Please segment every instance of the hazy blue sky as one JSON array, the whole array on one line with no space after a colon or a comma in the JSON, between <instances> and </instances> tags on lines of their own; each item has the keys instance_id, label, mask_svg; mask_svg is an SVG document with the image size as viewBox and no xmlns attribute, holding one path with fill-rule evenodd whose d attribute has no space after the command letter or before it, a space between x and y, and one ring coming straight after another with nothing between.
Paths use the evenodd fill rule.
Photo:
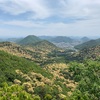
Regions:
<instances>
[{"instance_id":1,"label":"hazy blue sky","mask_svg":"<svg viewBox=\"0 0 100 100\"><path fill-rule=\"evenodd\" d=\"M14 37L15 36L21 37L19 36L25 36L30 34L37 35L47 35L51 36L55 35L74 36L100 36L100 0L0 0L0 37L5 37L10 36Z\"/></svg>"}]
</instances>

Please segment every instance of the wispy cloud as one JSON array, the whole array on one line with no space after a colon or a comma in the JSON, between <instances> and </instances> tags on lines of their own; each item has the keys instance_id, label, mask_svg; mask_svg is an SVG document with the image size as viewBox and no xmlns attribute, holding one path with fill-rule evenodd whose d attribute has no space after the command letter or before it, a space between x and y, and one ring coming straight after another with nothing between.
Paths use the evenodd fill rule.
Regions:
<instances>
[{"instance_id":1,"label":"wispy cloud","mask_svg":"<svg viewBox=\"0 0 100 100\"><path fill-rule=\"evenodd\" d=\"M100 28L99 30L100 24L100 4L100 0L0 0L0 11L2 15L1 20L0 18L1 27L2 25L11 26L16 26L16 29L14 30L18 30L18 27L23 28L27 28L27 31L31 31L33 33L43 34L44 33L48 34L47 33L51 35L51 33L59 34L63 34L62 33L67 35L70 34L70 35L74 33L78 35L83 34L94 34L92 33L100 34ZM23 31L22 31L23 33L25 32ZM4 20L3 18L4 15ZM6 19L8 20L5 20ZM5 28L6 30L6 27ZM31 27L31 30L30 29Z\"/></svg>"},{"instance_id":2,"label":"wispy cloud","mask_svg":"<svg viewBox=\"0 0 100 100\"><path fill-rule=\"evenodd\" d=\"M32 27L36 28L35 27L41 28L39 27L43 27L43 23L42 22L38 22L34 23L31 21L23 21L13 20L11 21L1 21L0 23L4 25L16 26L21 27L34 28Z\"/></svg>"},{"instance_id":3,"label":"wispy cloud","mask_svg":"<svg viewBox=\"0 0 100 100\"><path fill-rule=\"evenodd\" d=\"M32 16L30 16L30 18L37 19L42 19L47 18L52 16L69 17L75 16L76 17L81 17L85 16L83 17L92 16L90 15L94 16L91 14L96 14L97 12L97 15L100 10L100 1L98 0L52 0L54 1L46 0L0 0L0 9L4 11L6 13L8 13L14 15L18 15L24 13L30 12Z\"/></svg>"},{"instance_id":4,"label":"wispy cloud","mask_svg":"<svg viewBox=\"0 0 100 100\"><path fill-rule=\"evenodd\" d=\"M0 6L1 10L2 10L6 13L8 13L12 15L19 15L23 13L31 12L33 16L30 17L36 19L37 18L41 18L39 19L45 18L49 16L49 12L47 8L46 7L43 2L45 1L43 0L28 0L30 1L26 0L7 0L3 1L5 0L0 0Z\"/></svg>"}]
</instances>

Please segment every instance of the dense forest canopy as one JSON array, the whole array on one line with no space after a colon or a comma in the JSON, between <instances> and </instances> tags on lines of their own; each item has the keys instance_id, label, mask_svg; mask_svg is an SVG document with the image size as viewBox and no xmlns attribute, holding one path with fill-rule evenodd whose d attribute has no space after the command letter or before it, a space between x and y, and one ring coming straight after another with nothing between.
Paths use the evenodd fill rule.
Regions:
<instances>
[{"instance_id":1,"label":"dense forest canopy","mask_svg":"<svg viewBox=\"0 0 100 100\"><path fill-rule=\"evenodd\" d=\"M79 51L71 50L64 50L57 47L53 44L47 41L47 40L45 41L41 41L34 44L27 45L21 48L21 46L7 42L2 42L0 48L0 74L1 72L0 79L0 100L6 100L10 99L15 100L99 100L100 98L100 65L99 46L97 46L90 48L85 48ZM31 50L35 50L35 48L39 52L42 50L41 55L45 48L45 51L46 50L48 51L44 53L46 54L41 56L40 61L42 59L41 63L34 62L35 60L25 58L25 55L24 57L16 54L16 56L12 54L17 51L18 53L19 51L18 47L19 48L24 51L19 54L23 53L23 52L28 54L29 51L31 55L33 53L37 52L36 51L30 51ZM43 59L43 57L47 57L49 59ZM7 54L7 50L4 49L9 49L9 51ZM95 53L95 57L94 59L94 55ZM38 53L36 54L39 55Z\"/></svg>"}]
</instances>

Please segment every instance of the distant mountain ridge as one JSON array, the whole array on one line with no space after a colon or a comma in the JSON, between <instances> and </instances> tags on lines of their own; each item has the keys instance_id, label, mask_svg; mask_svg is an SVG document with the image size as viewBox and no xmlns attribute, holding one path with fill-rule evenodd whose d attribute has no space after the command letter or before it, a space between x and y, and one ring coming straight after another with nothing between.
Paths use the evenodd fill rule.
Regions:
<instances>
[{"instance_id":1,"label":"distant mountain ridge","mask_svg":"<svg viewBox=\"0 0 100 100\"><path fill-rule=\"evenodd\" d=\"M77 49L81 50L85 48L89 48L93 47L98 46L100 45L100 37L99 39L93 40L91 40L82 44L75 46L75 49Z\"/></svg>"},{"instance_id":2,"label":"distant mountain ridge","mask_svg":"<svg viewBox=\"0 0 100 100\"><path fill-rule=\"evenodd\" d=\"M63 42L68 43L72 43L73 41L74 40L69 37L65 36L40 36L41 39L43 39L47 40L51 42L58 43Z\"/></svg>"},{"instance_id":3,"label":"distant mountain ridge","mask_svg":"<svg viewBox=\"0 0 100 100\"><path fill-rule=\"evenodd\" d=\"M22 45L26 45L34 43L41 41L42 40L38 37L33 35L30 35L26 37L20 41L18 43Z\"/></svg>"},{"instance_id":4,"label":"distant mountain ridge","mask_svg":"<svg viewBox=\"0 0 100 100\"><path fill-rule=\"evenodd\" d=\"M63 36L58 36L54 38L53 37L50 41L52 42L59 43L61 42L70 43L74 42L72 41L74 40L69 37Z\"/></svg>"},{"instance_id":5,"label":"distant mountain ridge","mask_svg":"<svg viewBox=\"0 0 100 100\"><path fill-rule=\"evenodd\" d=\"M57 47L52 43L46 40L43 40L36 43L32 44L29 45L32 46L35 48L46 49L52 50L56 48L59 48Z\"/></svg>"},{"instance_id":6,"label":"distant mountain ridge","mask_svg":"<svg viewBox=\"0 0 100 100\"><path fill-rule=\"evenodd\" d=\"M15 38L17 37L13 38L8 38L0 39L0 42L12 42L17 43L23 39L24 38L19 37L21 38Z\"/></svg>"},{"instance_id":7,"label":"distant mountain ridge","mask_svg":"<svg viewBox=\"0 0 100 100\"><path fill-rule=\"evenodd\" d=\"M90 39L88 37L85 37L81 38L81 40L84 44L84 42L88 42Z\"/></svg>"}]
</instances>

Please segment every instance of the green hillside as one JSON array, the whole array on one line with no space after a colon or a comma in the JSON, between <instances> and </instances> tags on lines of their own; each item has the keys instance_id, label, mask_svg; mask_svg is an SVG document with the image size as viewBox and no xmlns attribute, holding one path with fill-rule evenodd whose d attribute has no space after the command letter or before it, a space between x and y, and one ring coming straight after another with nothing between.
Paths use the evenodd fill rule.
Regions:
<instances>
[{"instance_id":1,"label":"green hillside","mask_svg":"<svg viewBox=\"0 0 100 100\"><path fill-rule=\"evenodd\" d=\"M45 67L45 69L43 69L39 67L34 63L30 61L26 60L25 59L14 56L11 55L3 51L0 51L0 74L1 72L0 81L0 100L7 100L8 98L14 100L49 100L47 99L52 100L54 98L56 100L66 100L66 98L68 98L67 92L71 91L70 90L70 88L65 86L68 86L64 84L69 84L69 82L66 80L65 79L63 80L61 76L60 78L60 73L57 74L59 74L59 78L58 76L55 76L55 74L57 75L56 71L58 68L57 64L56 66L55 64L55 69L50 70L49 67ZM74 82L70 80L70 84L71 83ZM60 66L63 66L63 64L60 64ZM1 96L5 94L5 96L3 97ZM65 67L63 69L67 67L65 64ZM51 72L55 71L54 72L54 73ZM74 88L73 86L72 90ZM58 81L59 79L59 83ZM8 83L5 83L6 82ZM74 83L73 84L74 86Z\"/></svg>"},{"instance_id":2,"label":"green hillside","mask_svg":"<svg viewBox=\"0 0 100 100\"><path fill-rule=\"evenodd\" d=\"M72 62L69 69L69 76L68 74L63 72L65 75L65 77L68 77L75 80L77 83L78 81L78 85L77 87L71 96L72 99L70 100L100 100L100 61L87 60L81 63L73 62Z\"/></svg>"},{"instance_id":3,"label":"green hillside","mask_svg":"<svg viewBox=\"0 0 100 100\"><path fill-rule=\"evenodd\" d=\"M100 62L99 60L95 61L91 60L86 60L81 63L73 62L71 62L67 65L63 63L55 63L46 65L44 69L41 68L36 65L32 62L25 60L25 59L10 55L10 54L3 52L5 51L0 51L0 95L0 100L99 100L100 92L100 85L99 87L100 81L100 77L99 79L100 73Z\"/></svg>"},{"instance_id":4,"label":"green hillside","mask_svg":"<svg viewBox=\"0 0 100 100\"><path fill-rule=\"evenodd\" d=\"M49 53L56 50L57 51L61 50L52 43L45 40L42 40L42 41L35 43L27 45L24 46L25 49L29 51L34 59L35 62L40 64L40 65L46 62L48 62L51 61L49 62L54 61L54 57L52 57L48 56Z\"/></svg>"},{"instance_id":5,"label":"green hillside","mask_svg":"<svg viewBox=\"0 0 100 100\"><path fill-rule=\"evenodd\" d=\"M17 56L27 58L25 59L29 58L27 59L32 59L32 53L31 53L22 46L19 45L11 42L0 42L0 50L2 50L9 53Z\"/></svg>"},{"instance_id":6,"label":"green hillside","mask_svg":"<svg viewBox=\"0 0 100 100\"><path fill-rule=\"evenodd\" d=\"M45 71L34 63L35 62L31 62L23 58L22 58L15 56L14 56L3 51L0 51L0 74L1 72L0 79L0 84L3 82L13 82L13 80L17 78L15 71L16 70L18 69L25 73L27 73L31 71L33 71L37 73L41 73L43 76L47 77L51 77L52 75Z\"/></svg>"},{"instance_id":7,"label":"green hillside","mask_svg":"<svg viewBox=\"0 0 100 100\"><path fill-rule=\"evenodd\" d=\"M58 48L52 43L48 41L44 40L41 41L34 44L31 44L31 46L33 46L35 48L47 50L51 50L50 51Z\"/></svg>"},{"instance_id":8,"label":"green hillside","mask_svg":"<svg viewBox=\"0 0 100 100\"><path fill-rule=\"evenodd\" d=\"M95 59L93 60L100 58L100 45L98 46L87 48L85 48L79 51L78 58L81 59Z\"/></svg>"},{"instance_id":9,"label":"green hillside","mask_svg":"<svg viewBox=\"0 0 100 100\"><path fill-rule=\"evenodd\" d=\"M61 50L51 43L47 41L41 41L34 44L34 43L29 45L21 46L12 43L6 42L1 43L0 46L1 49L0 52L0 100L99 100L100 90L100 85L99 87L100 81L100 77L99 79L100 73L100 58L99 60L100 52L100 46L97 46L83 49L77 52L73 51L67 51ZM36 59L33 59L40 62L41 62L41 68L37 65L31 60L27 60L21 57L23 57L24 56L18 57L11 54L18 53L19 52L20 53L18 56L22 54L26 56L32 55L30 56ZM10 54L7 53L7 49L8 50ZM69 61L67 61L67 58L69 58ZM65 61L67 62L63 61L63 57ZM80 58L82 60L79 62ZM5 50L3 51L1 51L1 50ZM97 57L96 58L96 59L93 58Z\"/></svg>"},{"instance_id":10,"label":"green hillside","mask_svg":"<svg viewBox=\"0 0 100 100\"><path fill-rule=\"evenodd\" d=\"M86 59L96 60L100 58L100 45L98 46L87 48L85 48L76 52L72 53L73 54L69 53L67 56L65 53L65 56L66 60L71 61L80 61L78 62L83 61Z\"/></svg>"},{"instance_id":11,"label":"green hillside","mask_svg":"<svg viewBox=\"0 0 100 100\"><path fill-rule=\"evenodd\" d=\"M94 47L100 45L100 37L99 39L93 40L91 40L82 44L75 46L75 49L77 49L81 50L85 48L87 48Z\"/></svg>"},{"instance_id":12,"label":"green hillside","mask_svg":"<svg viewBox=\"0 0 100 100\"><path fill-rule=\"evenodd\" d=\"M49 58L51 57L48 57L48 54L53 51L56 50L57 51L60 49L58 48L53 44L45 40L42 40L42 41L35 43L27 45L23 45L23 46L15 44L16 43L6 42L1 42L0 45L0 50L2 50L11 54L21 57L32 60L33 61L39 64L45 63L43 62L45 61L46 63L47 60L50 61L50 58L53 62L53 57Z\"/></svg>"},{"instance_id":13,"label":"green hillside","mask_svg":"<svg viewBox=\"0 0 100 100\"><path fill-rule=\"evenodd\" d=\"M19 42L18 43L22 45L27 45L33 43L35 43L41 41L41 39L33 35L30 35L26 37Z\"/></svg>"}]
</instances>

